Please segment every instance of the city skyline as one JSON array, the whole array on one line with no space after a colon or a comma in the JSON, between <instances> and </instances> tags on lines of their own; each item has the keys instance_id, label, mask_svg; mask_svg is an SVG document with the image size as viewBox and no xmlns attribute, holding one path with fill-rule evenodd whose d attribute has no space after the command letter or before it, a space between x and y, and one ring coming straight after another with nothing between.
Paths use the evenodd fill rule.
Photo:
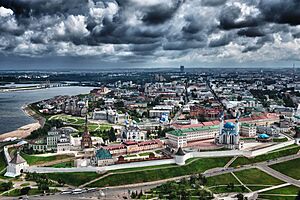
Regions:
<instances>
[{"instance_id":1,"label":"city skyline","mask_svg":"<svg viewBox=\"0 0 300 200\"><path fill-rule=\"evenodd\" d=\"M282 1L260 0L243 1L221 0L210 0L194 1L175 0L163 2L155 0L145 2L136 0L116 1L112 0L92 1L77 0L71 2L58 0L45 3L43 0L33 1L16 0L14 1L0 0L0 42L0 68L4 70L13 69L22 70L40 69L44 70L49 68L58 70L67 69L149 68L178 67L182 65L189 67L291 67L294 63L297 68L299 55L300 15L300 2L293 0Z\"/></svg>"}]
</instances>

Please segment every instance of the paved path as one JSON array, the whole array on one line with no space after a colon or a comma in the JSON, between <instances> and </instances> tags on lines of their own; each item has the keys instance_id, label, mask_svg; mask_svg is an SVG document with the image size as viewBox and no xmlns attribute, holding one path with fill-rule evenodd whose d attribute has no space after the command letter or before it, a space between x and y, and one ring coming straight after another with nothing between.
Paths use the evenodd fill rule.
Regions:
<instances>
[{"instance_id":1,"label":"paved path","mask_svg":"<svg viewBox=\"0 0 300 200\"><path fill-rule=\"evenodd\" d=\"M252 192L252 190L245 185L232 171L231 173L237 181L249 191Z\"/></svg>"},{"instance_id":2,"label":"paved path","mask_svg":"<svg viewBox=\"0 0 300 200\"><path fill-rule=\"evenodd\" d=\"M291 184L295 186L300 187L300 181L297 180L281 173L271 168L266 165L262 165L262 164L257 166L258 168L259 169L274 177L283 181Z\"/></svg>"},{"instance_id":3,"label":"paved path","mask_svg":"<svg viewBox=\"0 0 300 200\"><path fill-rule=\"evenodd\" d=\"M228 168L239 156L234 156L224 167L224 168Z\"/></svg>"},{"instance_id":4,"label":"paved path","mask_svg":"<svg viewBox=\"0 0 300 200\"><path fill-rule=\"evenodd\" d=\"M285 183L283 184L282 184L270 187L255 191L257 193L261 193L266 191L270 191L271 190L280 188L292 185L289 183Z\"/></svg>"}]
</instances>

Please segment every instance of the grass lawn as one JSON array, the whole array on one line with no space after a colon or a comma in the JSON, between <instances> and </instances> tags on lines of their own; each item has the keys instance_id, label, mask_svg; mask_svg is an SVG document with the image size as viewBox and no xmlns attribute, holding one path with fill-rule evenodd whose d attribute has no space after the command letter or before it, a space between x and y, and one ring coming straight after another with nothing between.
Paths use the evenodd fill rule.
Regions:
<instances>
[{"instance_id":1,"label":"grass lawn","mask_svg":"<svg viewBox=\"0 0 300 200\"><path fill-rule=\"evenodd\" d=\"M137 157L137 155L135 154L130 154L123 156L126 158L133 157Z\"/></svg>"},{"instance_id":2,"label":"grass lawn","mask_svg":"<svg viewBox=\"0 0 300 200\"><path fill-rule=\"evenodd\" d=\"M48 178L54 180L54 181L58 181L60 179L64 180L66 184L71 185L78 186L90 181L101 176L102 176L102 174L98 174L94 172L71 172L67 173L49 173L47 174Z\"/></svg>"},{"instance_id":3,"label":"grass lawn","mask_svg":"<svg viewBox=\"0 0 300 200\"><path fill-rule=\"evenodd\" d=\"M24 154L26 153L21 153L21 156L27 161L29 165L33 165L45 163L57 160L60 160L73 157L74 156L68 155L59 155L44 157L32 155Z\"/></svg>"},{"instance_id":4,"label":"grass lawn","mask_svg":"<svg viewBox=\"0 0 300 200\"><path fill-rule=\"evenodd\" d=\"M248 191L242 186L240 186L240 184L236 179L231 173L226 173L228 174L224 174L211 177L208 177L207 180L206 186L213 192L217 194L217 193L221 193L240 192ZM234 187L232 188L228 187L228 184L234 184Z\"/></svg>"},{"instance_id":5,"label":"grass lawn","mask_svg":"<svg viewBox=\"0 0 300 200\"><path fill-rule=\"evenodd\" d=\"M154 181L165 179L186 175L202 173L208 169L219 167L223 167L232 157L224 157L222 158L208 158L195 160L183 166L170 167L153 170L145 170L137 172L130 172L121 174L114 174L103 178L89 185L89 187L97 187L112 186L129 184Z\"/></svg>"},{"instance_id":6,"label":"grass lawn","mask_svg":"<svg viewBox=\"0 0 300 200\"><path fill-rule=\"evenodd\" d=\"M16 197L21 196L20 189L15 189L13 190L9 191L11 192L4 193L4 196L12 197ZM29 195L34 195L43 194L43 191L41 191L36 188L31 188L29 191L28 195L31 196ZM49 189L51 190L46 193L54 193L60 191L56 189Z\"/></svg>"},{"instance_id":7,"label":"grass lawn","mask_svg":"<svg viewBox=\"0 0 300 200\"><path fill-rule=\"evenodd\" d=\"M50 118L52 119L59 119L66 123L67 124L74 127L75 128L79 130L79 132L82 132L84 129L85 119L82 117L78 117L66 115L55 115ZM90 133L96 130L102 130L100 131L107 130L108 130L113 126L109 124L99 124L99 125L95 123L89 123L88 125Z\"/></svg>"},{"instance_id":8,"label":"grass lawn","mask_svg":"<svg viewBox=\"0 0 300 200\"><path fill-rule=\"evenodd\" d=\"M24 184L19 185L23 187L28 186L31 184L29 183L22 183Z\"/></svg>"},{"instance_id":9,"label":"grass lawn","mask_svg":"<svg viewBox=\"0 0 300 200\"><path fill-rule=\"evenodd\" d=\"M269 153L254 157L255 158L251 158L241 157L238 158L229 166L234 167L250 164L254 163L261 162L273 159L290 155L296 154L300 149L300 147L298 146L293 146L293 147L285 149L278 151L271 152Z\"/></svg>"},{"instance_id":10,"label":"grass lawn","mask_svg":"<svg viewBox=\"0 0 300 200\"><path fill-rule=\"evenodd\" d=\"M288 138L284 137L285 138L273 138L273 142L284 142L288 141Z\"/></svg>"},{"instance_id":11,"label":"grass lawn","mask_svg":"<svg viewBox=\"0 0 300 200\"><path fill-rule=\"evenodd\" d=\"M300 188L291 185L291 186L282 187L282 188L275 189L261 193L259 193L259 197L263 199L278 200L295 200L296 195L297 195L300 190ZM283 195L287 195L288 196L285 196ZM281 196L276 196L279 195Z\"/></svg>"},{"instance_id":12,"label":"grass lawn","mask_svg":"<svg viewBox=\"0 0 300 200\"><path fill-rule=\"evenodd\" d=\"M74 167L74 161L67 161L69 162L58 163L58 164L51 165L48 167L61 168L65 168Z\"/></svg>"},{"instance_id":13,"label":"grass lawn","mask_svg":"<svg viewBox=\"0 0 300 200\"><path fill-rule=\"evenodd\" d=\"M147 170L151 169L151 170L164 168L177 167L179 166L175 164L165 164L163 165L151 166L141 167L133 168L129 168L114 170L108 171L111 172L115 173L122 172L131 172L138 171Z\"/></svg>"},{"instance_id":14,"label":"grass lawn","mask_svg":"<svg viewBox=\"0 0 300 200\"><path fill-rule=\"evenodd\" d=\"M296 179L299 180L300 178L300 158L298 159L292 160L285 162L272 165L270 167L286 175Z\"/></svg>"},{"instance_id":15,"label":"grass lawn","mask_svg":"<svg viewBox=\"0 0 300 200\"><path fill-rule=\"evenodd\" d=\"M252 186L248 186L249 184L252 185L262 185L262 186L257 187L258 186L253 186L253 190L256 190L266 188L275 185L283 184L284 182L269 175L257 169L253 168L254 169L249 169L236 172L233 173L241 180L239 181L241 181L251 189ZM266 185L268 186L263 186L264 185Z\"/></svg>"},{"instance_id":16,"label":"grass lawn","mask_svg":"<svg viewBox=\"0 0 300 200\"><path fill-rule=\"evenodd\" d=\"M210 187L211 186L226 185L230 183L236 184L240 184L237 180L231 173L226 173L228 174L225 174L209 177L208 176L206 185Z\"/></svg>"},{"instance_id":17,"label":"grass lawn","mask_svg":"<svg viewBox=\"0 0 300 200\"><path fill-rule=\"evenodd\" d=\"M280 196L266 195L259 195L258 197L262 199L273 200L295 200L296 196Z\"/></svg>"},{"instance_id":18,"label":"grass lawn","mask_svg":"<svg viewBox=\"0 0 300 200\"><path fill-rule=\"evenodd\" d=\"M140 153L139 156L149 156L151 152L143 152L145 153Z\"/></svg>"},{"instance_id":19,"label":"grass lawn","mask_svg":"<svg viewBox=\"0 0 300 200\"><path fill-rule=\"evenodd\" d=\"M6 163L4 155L4 151L2 150L0 153L0 171L1 171L6 167Z\"/></svg>"},{"instance_id":20,"label":"grass lawn","mask_svg":"<svg viewBox=\"0 0 300 200\"><path fill-rule=\"evenodd\" d=\"M284 187L276 189L275 189L260 193L261 194L280 194L295 195L300 191L300 188L299 188L295 186L292 185Z\"/></svg>"}]
</instances>

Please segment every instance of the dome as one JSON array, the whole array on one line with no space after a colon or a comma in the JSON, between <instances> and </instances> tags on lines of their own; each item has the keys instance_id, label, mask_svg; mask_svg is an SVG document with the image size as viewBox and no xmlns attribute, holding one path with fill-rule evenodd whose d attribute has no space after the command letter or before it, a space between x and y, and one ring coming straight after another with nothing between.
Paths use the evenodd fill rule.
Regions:
<instances>
[{"instance_id":1,"label":"dome","mask_svg":"<svg viewBox=\"0 0 300 200\"><path fill-rule=\"evenodd\" d=\"M259 134L258 137L260 139L269 139L271 137L269 135L265 134Z\"/></svg>"},{"instance_id":2,"label":"dome","mask_svg":"<svg viewBox=\"0 0 300 200\"><path fill-rule=\"evenodd\" d=\"M231 122L227 122L226 124L225 122L224 128L232 129L235 128L235 124Z\"/></svg>"}]
</instances>

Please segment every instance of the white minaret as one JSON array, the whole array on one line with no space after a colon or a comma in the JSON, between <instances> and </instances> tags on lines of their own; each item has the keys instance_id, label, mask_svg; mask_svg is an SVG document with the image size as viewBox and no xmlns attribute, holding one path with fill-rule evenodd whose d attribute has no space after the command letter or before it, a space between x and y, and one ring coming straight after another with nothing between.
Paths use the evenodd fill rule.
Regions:
<instances>
[{"instance_id":1,"label":"white minaret","mask_svg":"<svg viewBox=\"0 0 300 200\"><path fill-rule=\"evenodd\" d=\"M236 121L235 127L236 125L235 129L236 127L236 131L239 135L239 128L240 130L239 121L239 112L238 114L237 112Z\"/></svg>"},{"instance_id":2,"label":"white minaret","mask_svg":"<svg viewBox=\"0 0 300 200\"><path fill-rule=\"evenodd\" d=\"M219 138L222 132L224 125L224 111L221 111L219 120L220 120L219 128L219 132L215 135L215 143L219 143Z\"/></svg>"},{"instance_id":3,"label":"white minaret","mask_svg":"<svg viewBox=\"0 0 300 200\"><path fill-rule=\"evenodd\" d=\"M219 121L220 119L220 124L219 131L220 129L219 134L220 134L224 126L224 111L222 111L220 115Z\"/></svg>"}]
</instances>

